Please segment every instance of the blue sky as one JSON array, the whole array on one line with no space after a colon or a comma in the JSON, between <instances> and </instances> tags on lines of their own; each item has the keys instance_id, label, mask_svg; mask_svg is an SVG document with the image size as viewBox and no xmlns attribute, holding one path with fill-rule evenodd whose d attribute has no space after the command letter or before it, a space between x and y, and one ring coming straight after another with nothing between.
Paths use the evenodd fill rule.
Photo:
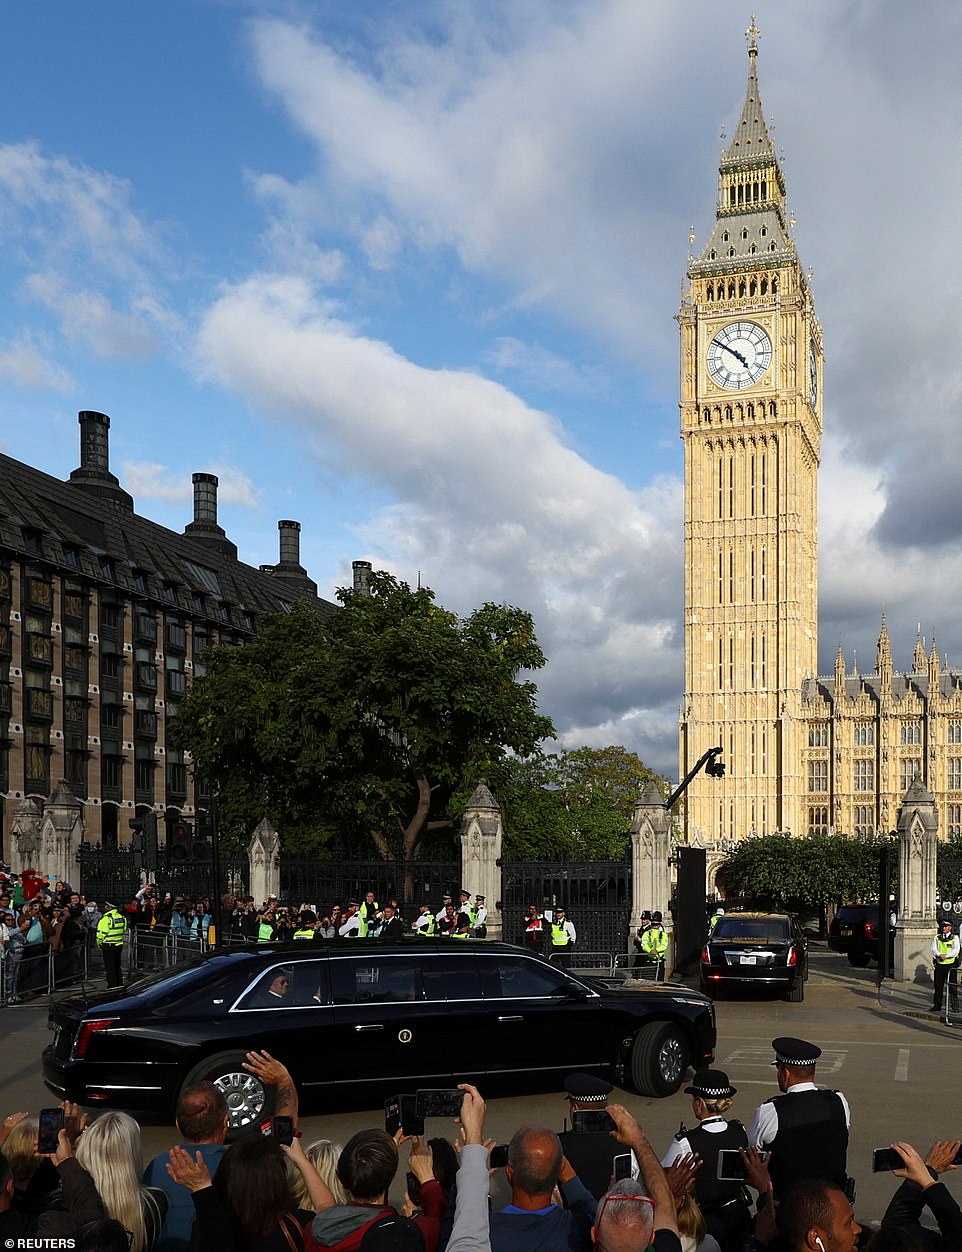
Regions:
<instances>
[{"instance_id":1,"label":"blue sky","mask_svg":"<svg viewBox=\"0 0 962 1252\"><path fill-rule=\"evenodd\" d=\"M250 564L276 560L278 518L302 521L302 560L328 596L360 557L434 587L443 603L462 612L489 598L530 607L551 665L540 677L542 701L566 744L625 742L655 767L674 774L682 669L681 447L677 432L677 309L691 222L699 248L712 224L720 128L736 121L745 85L747 7L717 0L472 0L348 4L169 0L163 4L55 0L5 9L0 78L0 279L0 442L7 453L64 478L78 462L77 410L111 415L111 463L143 513L179 531L190 518L190 472L220 474L220 520ZM917 622L962 664L959 422L962 385L956 221L962 103L954 61L962 15L949 0L926 5L924 26L899 1L779 3L759 3L761 93L785 161L801 258L811 267L827 348L821 510L821 668L828 669L840 636L867 669L884 607L899 667L909 666Z\"/></svg>"}]
</instances>

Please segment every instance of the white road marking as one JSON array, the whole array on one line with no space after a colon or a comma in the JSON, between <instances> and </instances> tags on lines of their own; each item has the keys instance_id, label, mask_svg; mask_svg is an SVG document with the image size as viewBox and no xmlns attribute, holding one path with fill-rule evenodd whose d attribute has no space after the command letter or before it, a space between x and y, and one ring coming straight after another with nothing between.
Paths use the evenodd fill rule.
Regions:
<instances>
[{"instance_id":1,"label":"white road marking","mask_svg":"<svg viewBox=\"0 0 962 1252\"><path fill-rule=\"evenodd\" d=\"M910 1049L899 1049L896 1067L894 1077L895 1081L900 1081L904 1082L908 1081L909 1071Z\"/></svg>"},{"instance_id":2,"label":"white road marking","mask_svg":"<svg viewBox=\"0 0 962 1252\"><path fill-rule=\"evenodd\" d=\"M737 1063L742 1065L771 1067L773 1053L771 1048L758 1048L747 1047L734 1049L725 1059L724 1065L728 1066ZM824 1049L818 1061L817 1066L819 1075L836 1073L841 1069L847 1056L847 1050ZM774 1083L774 1074L771 1081Z\"/></svg>"}]
</instances>

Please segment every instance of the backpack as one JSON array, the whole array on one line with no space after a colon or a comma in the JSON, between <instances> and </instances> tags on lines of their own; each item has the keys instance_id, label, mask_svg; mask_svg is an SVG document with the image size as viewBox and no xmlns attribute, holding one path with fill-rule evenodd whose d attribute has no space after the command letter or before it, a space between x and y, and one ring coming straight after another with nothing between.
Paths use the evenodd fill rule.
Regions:
<instances>
[{"instance_id":1,"label":"backpack","mask_svg":"<svg viewBox=\"0 0 962 1252\"><path fill-rule=\"evenodd\" d=\"M426 1245L423 1233L416 1222L395 1212L391 1212L383 1215L368 1226L359 1245L359 1252L425 1252Z\"/></svg>"}]
</instances>

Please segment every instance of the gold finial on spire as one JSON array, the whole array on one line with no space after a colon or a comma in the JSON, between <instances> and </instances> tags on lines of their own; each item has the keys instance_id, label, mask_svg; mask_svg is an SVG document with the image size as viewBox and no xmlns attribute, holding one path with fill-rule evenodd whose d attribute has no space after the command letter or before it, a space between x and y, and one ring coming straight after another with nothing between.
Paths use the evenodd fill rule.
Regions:
<instances>
[{"instance_id":1,"label":"gold finial on spire","mask_svg":"<svg viewBox=\"0 0 962 1252\"><path fill-rule=\"evenodd\" d=\"M750 58L754 59L757 55L758 47L758 41L760 34L756 21L756 14L753 13L751 17L751 24L745 33L749 45L748 49Z\"/></svg>"},{"instance_id":2,"label":"gold finial on spire","mask_svg":"<svg viewBox=\"0 0 962 1252\"><path fill-rule=\"evenodd\" d=\"M693 246L696 238L695 233L695 229L692 223L689 228L689 244Z\"/></svg>"},{"instance_id":3,"label":"gold finial on spire","mask_svg":"<svg viewBox=\"0 0 962 1252\"><path fill-rule=\"evenodd\" d=\"M790 230L794 231L796 224L796 218L793 210L792 212L791 210L789 220L789 226Z\"/></svg>"}]
</instances>

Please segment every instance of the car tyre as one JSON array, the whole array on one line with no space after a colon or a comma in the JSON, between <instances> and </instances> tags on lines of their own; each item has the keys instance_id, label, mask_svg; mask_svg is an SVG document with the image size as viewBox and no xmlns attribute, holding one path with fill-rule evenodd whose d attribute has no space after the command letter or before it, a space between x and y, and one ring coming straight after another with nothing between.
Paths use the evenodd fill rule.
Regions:
<instances>
[{"instance_id":1,"label":"car tyre","mask_svg":"<svg viewBox=\"0 0 962 1252\"><path fill-rule=\"evenodd\" d=\"M804 1001L805 986L804 979L800 976L796 976L795 982L788 993L788 1002L797 1003Z\"/></svg>"},{"instance_id":2,"label":"car tyre","mask_svg":"<svg viewBox=\"0 0 962 1252\"><path fill-rule=\"evenodd\" d=\"M182 1090L202 1082L211 1082L224 1094L228 1108L228 1131L247 1130L272 1117L276 1103L276 1089L263 1083L243 1068L246 1053L238 1051L217 1053L201 1062L190 1071L183 1085Z\"/></svg>"},{"instance_id":3,"label":"car tyre","mask_svg":"<svg viewBox=\"0 0 962 1252\"><path fill-rule=\"evenodd\" d=\"M870 954L862 950L850 950L847 955L848 962L851 966L861 968L868 966L871 960Z\"/></svg>"},{"instance_id":4,"label":"car tyre","mask_svg":"<svg viewBox=\"0 0 962 1252\"><path fill-rule=\"evenodd\" d=\"M653 1022L643 1027L635 1037L630 1056L630 1073L632 1085L640 1095L663 1097L675 1093L681 1086L689 1065L688 1045L683 1035L674 1024L662 1022Z\"/></svg>"}]
</instances>

